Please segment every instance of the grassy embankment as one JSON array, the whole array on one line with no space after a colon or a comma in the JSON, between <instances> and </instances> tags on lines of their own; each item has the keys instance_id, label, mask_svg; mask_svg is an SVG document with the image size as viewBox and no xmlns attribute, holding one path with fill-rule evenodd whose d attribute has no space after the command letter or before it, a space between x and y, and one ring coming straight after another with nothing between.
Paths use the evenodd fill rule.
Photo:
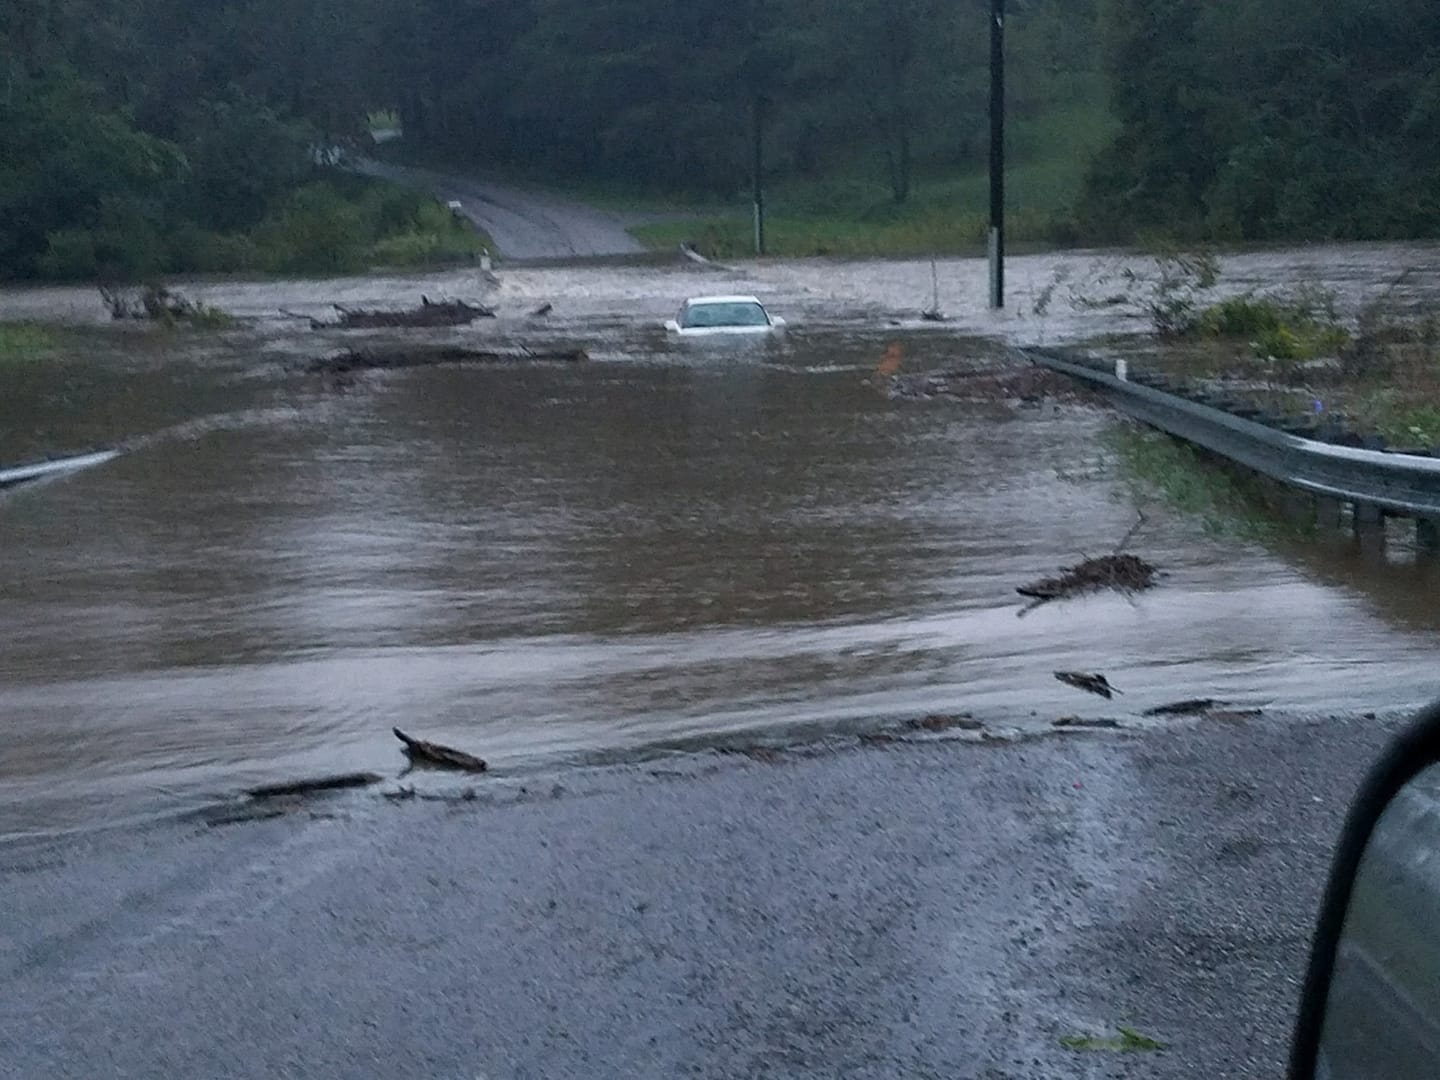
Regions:
<instances>
[{"instance_id":1,"label":"grassy embankment","mask_svg":"<svg viewBox=\"0 0 1440 1080\"><path fill-rule=\"evenodd\" d=\"M392 182L327 169L317 170L310 180L279 197L259 221L247 228L224 232L209 230L190 220L177 220L162 228L139 221L102 228L60 230L51 236L49 250L38 260L38 277L62 281L152 281L169 276L192 274L317 275L361 273L374 269L442 266L470 262L492 241L429 195Z\"/></svg>"},{"instance_id":2,"label":"grassy embankment","mask_svg":"<svg viewBox=\"0 0 1440 1080\"><path fill-rule=\"evenodd\" d=\"M1105 284L1122 283L1120 292L1071 293L1080 304L1128 305L1149 316L1157 333L1150 339L1111 340L1105 344L1131 355L1132 370L1162 371L1188 385L1261 410L1272 424L1288 417L1321 438L1344 432L1362 439L1379 435L1390 448L1430 451L1440 449L1440 318L1394 307L1386 288L1350 322L1338 317L1334 295L1316 285L1252 292L1212 301L1209 293L1218 283L1219 264L1207 255L1161 256L1155 273L1113 273ZM1284 506L1274 485L1247 472L1215 468L1215 459L1183 442L1127 426L1117 429L1107 441L1139 497L1158 494L1170 505L1199 516L1211 528L1260 540L1306 528L1274 511Z\"/></svg>"},{"instance_id":3,"label":"grassy embankment","mask_svg":"<svg viewBox=\"0 0 1440 1080\"><path fill-rule=\"evenodd\" d=\"M918 175L909 200L897 206L874 162L865 169L819 180L778 180L767 190L766 253L776 256L893 256L984 252L988 224L989 182L985 164L960 173ZM1073 241L1077 231L1069 213L1092 155L1113 136L1114 124L1104 106L1079 104L1034 120L1012 123L1007 174L1007 242L1013 247L1062 246ZM753 221L749 202L728 205L671 203L660 205L641 203L658 216L671 212L677 219L636 226L631 232L649 247L665 250L685 241L711 257L728 258L753 254ZM637 202L618 193L605 193L605 201L634 210Z\"/></svg>"},{"instance_id":4,"label":"grassy embankment","mask_svg":"<svg viewBox=\"0 0 1440 1080\"><path fill-rule=\"evenodd\" d=\"M1140 364L1180 376L1277 415L1337 426L1360 437L1379 435L1392 447L1440 448L1440 317L1400 309L1391 303L1388 288L1363 307L1357 319L1346 322L1337 313L1334 294L1317 285L1247 293L1212 301L1208 295L1219 279L1215 262L1202 255L1160 260L1159 282L1138 293L1106 300L1137 304L1152 320L1160 336L1159 347L1142 343Z\"/></svg>"},{"instance_id":5,"label":"grassy embankment","mask_svg":"<svg viewBox=\"0 0 1440 1080\"><path fill-rule=\"evenodd\" d=\"M324 179L296 190L248 233L219 236L206 234L183 251L175 271L295 274L358 273L376 268L433 266L469 262L492 243L488 237L428 195L385 180L331 172Z\"/></svg>"},{"instance_id":6,"label":"grassy embankment","mask_svg":"<svg viewBox=\"0 0 1440 1080\"><path fill-rule=\"evenodd\" d=\"M58 334L49 328L33 322L0 322L0 368L44 358L57 345Z\"/></svg>"}]
</instances>

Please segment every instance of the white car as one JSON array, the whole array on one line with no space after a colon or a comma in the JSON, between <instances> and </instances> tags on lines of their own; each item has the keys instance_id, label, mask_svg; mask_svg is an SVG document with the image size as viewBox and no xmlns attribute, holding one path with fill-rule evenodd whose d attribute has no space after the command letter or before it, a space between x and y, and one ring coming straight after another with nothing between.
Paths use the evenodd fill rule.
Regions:
<instances>
[{"instance_id":1,"label":"white car","mask_svg":"<svg viewBox=\"0 0 1440 1080\"><path fill-rule=\"evenodd\" d=\"M665 323L666 331L683 336L701 336L747 334L767 334L781 331L785 325L785 319L770 315L756 297L745 295L727 295L690 298L684 302L676 318Z\"/></svg>"}]
</instances>

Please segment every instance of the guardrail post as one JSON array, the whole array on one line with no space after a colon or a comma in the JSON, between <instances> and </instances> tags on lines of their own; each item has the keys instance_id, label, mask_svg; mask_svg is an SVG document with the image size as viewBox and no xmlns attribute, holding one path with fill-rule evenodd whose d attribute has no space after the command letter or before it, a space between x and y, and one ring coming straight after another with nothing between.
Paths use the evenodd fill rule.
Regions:
<instances>
[{"instance_id":1,"label":"guardrail post","mask_svg":"<svg viewBox=\"0 0 1440 1080\"><path fill-rule=\"evenodd\" d=\"M1433 556L1440 553L1440 522L1435 519L1423 518L1416 518L1416 545L1417 553L1427 556Z\"/></svg>"},{"instance_id":2,"label":"guardrail post","mask_svg":"<svg viewBox=\"0 0 1440 1080\"><path fill-rule=\"evenodd\" d=\"M1384 513L1380 506L1371 503L1357 502L1353 504L1352 517L1356 533L1377 528L1383 528L1384 520Z\"/></svg>"},{"instance_id":3,"label":"guardrail post","mask_svg":"<svg viewBox=\"0 0 1440 1080\"><path fill-rule=\"evenodd\" d=\"M1343 522L1344 505L1341 500L1318 494L1314 499L1315 519L1318 526L1326 528L1339 528Z\"/></svg>"},{"instance_id":4,"label":"guardrail post","mask_svg":"<svg viewBox=\"0 0 1440 1080\"><path fill-rule=\"evenodd\" d=\"M1354 534L1362 553L1373 556L1383 555L1385 547L1385 513L1381 507L1373 503L1355 502L1353 506L1352 519Z\"/></svg>"}]
</instances>

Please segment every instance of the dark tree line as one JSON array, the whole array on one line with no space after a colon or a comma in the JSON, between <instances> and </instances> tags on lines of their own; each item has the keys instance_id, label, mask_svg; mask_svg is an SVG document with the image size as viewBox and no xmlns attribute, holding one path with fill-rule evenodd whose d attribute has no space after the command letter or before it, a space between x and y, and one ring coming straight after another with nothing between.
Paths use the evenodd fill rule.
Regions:
<instances>
[{"instance_id":1,"label":"dark tree line","mask_svg":"<svg viewBox=\"0 0 1440 1080\"><path fill-rule=\"evenodd\" d=\"M1122 233L1143 225L1162 224L1174 231L1242 238L1424 236L1440 232L1440 7L1431 0L1323 0L1313 4L1283 0L1107 0L1104 17L1109 83L1122 134L1094 166L1081 212L1100 233Z\"/></svg>"},{"instance_id":2,"label":"dark tree line","mask_svg":"<svg viewBox=\"0 0 1440 1080\"><path fill-rule=\"evenodd\" d=\"M393 108L402 120L407 151L454 164L504 165L561 179L616 181L658 191L737 193L747 184L752 120L761 105L770 172L818 179L865 170L885 178L893 202L903 204L927 172L980 167L985 155L987 0L305 0L7 0L0 8L0 273L19 275L242 263L255 237L332 236L349 227L342 183L317 193L313 149L339 139L364 140L367 112ZM1120 239L1150 228L1193 236L1249 237L1433 235L1440 227L1440 7L1431 0L1321 0L1008 0L1012 126L1107 94L1119 134L1093 164L1074 214L1081 235Z\"/></svg>"}]
</instances>

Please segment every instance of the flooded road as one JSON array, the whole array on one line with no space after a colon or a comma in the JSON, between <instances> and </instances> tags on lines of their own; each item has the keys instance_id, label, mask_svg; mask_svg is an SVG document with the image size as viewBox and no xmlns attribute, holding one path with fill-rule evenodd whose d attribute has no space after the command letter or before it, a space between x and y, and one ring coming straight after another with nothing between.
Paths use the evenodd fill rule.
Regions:
<instances>
[{"instance_id":1,"label":"flooded road","mask_svg":"<svg viewBox=\"0 0 1440 1080\"><path fill-rule=\"evenodd\" d=\"M1346 549L1280 550L1209 538L1192 519L1156 512L1131 546L1167 572L1156 591L1049 605L1019 619L1015 586L1116 544L1137 517L1129 492L1095 439L1110 415L1078 406L889 401L868 380L887 342L901 340L909 369L1001 361L1004 340L1062 340L1096 332L1102 313L988 314L957 283L951 325L923 328L913 316L928 301L929 263L799 263L720 269L643 266L513 269L492 292L467 273L290 284L206 284L185 291L242 317L241 328L216 335L81 331L54 365L22 365L0 400L0 462L37 449L127 440L127 452L106 466L0 498L0 837L170 813L263 781L358 768L393 776L401 763L391 726L481 753L498 773L641 755L733 738L779 740L964 709L994 724L1036 729L1065 714L1135 717L1149 706L1199 695L1295 713L1413 706L1435 694L1440 621L1434 568L1365 564ZM369 374L342 386L294 371L297 360L388 336L310 331L278 309L323 316L330 303L412 304L418 293L485 298L501 317L420 340L587 347L592 363L431 368ZM685 294L756 291L796 326L783 341L737 347L675 347L657 328ZM45 289L0 295L0 315L103 321L87 290ZM1056 682L1055 669L1103 670L1125 696L1106 703ZM1379 275L1397 253L1364 247L1356 274ZM983 266L954 262L944 280L983 283ZM556 305L549 320L526 316L542 300ZM1257 255L1256 276L1281 257Z\"/></svg>"}]
</instances>

